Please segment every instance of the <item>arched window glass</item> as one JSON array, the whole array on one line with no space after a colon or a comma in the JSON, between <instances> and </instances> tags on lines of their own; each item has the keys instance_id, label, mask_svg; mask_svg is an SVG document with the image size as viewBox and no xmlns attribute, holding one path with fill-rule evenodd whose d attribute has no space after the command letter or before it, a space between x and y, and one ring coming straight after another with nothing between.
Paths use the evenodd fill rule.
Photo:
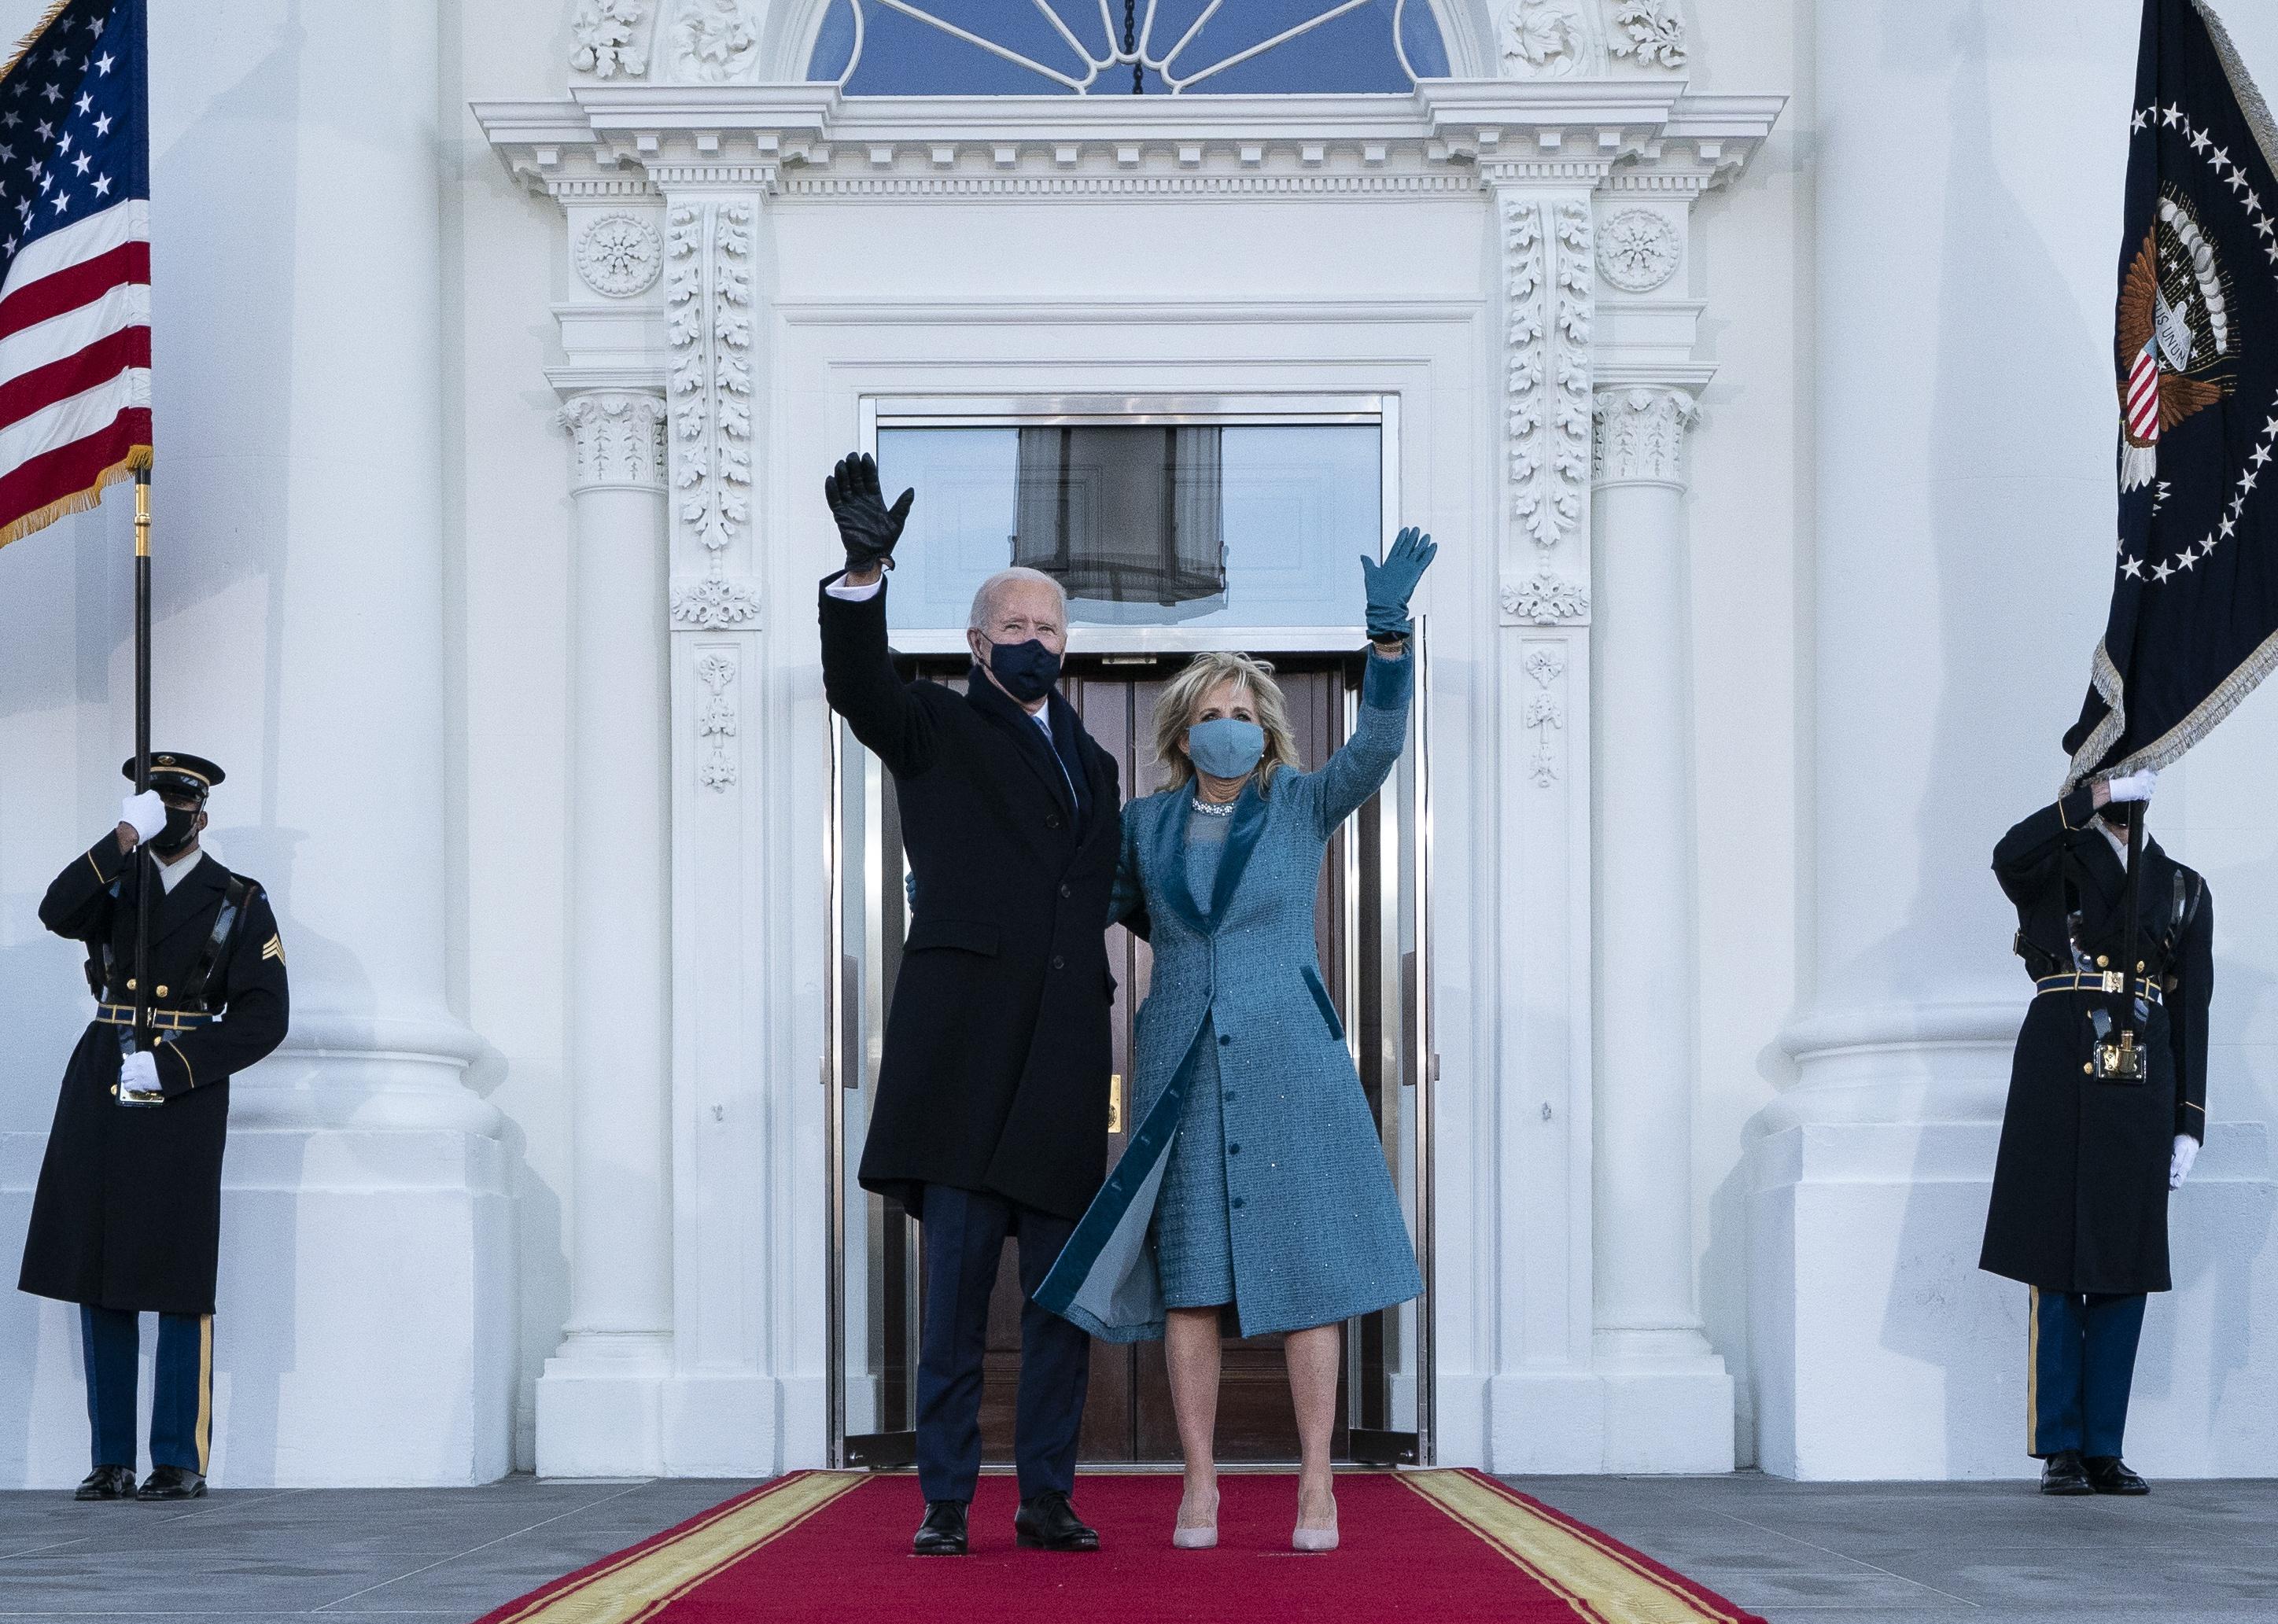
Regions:
<instances>
[{"instance_id":1,"label":"arched window glass","mask_svg":"<svg viewBox=\"0 0 2278 1624\"><path fill-rule=\"evenodd\" d=\"M810 57L810 80L845 80L850 95L916 95L1405 93L1415 79L1447 76L1448 53L1428 0L832 0Z\"/></svg>"}]
</instances>

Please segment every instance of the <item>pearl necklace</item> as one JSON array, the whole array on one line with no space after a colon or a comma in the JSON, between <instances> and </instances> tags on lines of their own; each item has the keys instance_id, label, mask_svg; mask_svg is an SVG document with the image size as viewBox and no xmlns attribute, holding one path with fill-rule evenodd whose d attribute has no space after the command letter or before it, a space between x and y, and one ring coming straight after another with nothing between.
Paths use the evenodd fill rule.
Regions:
<instances>
[{"instance_id":1,"label":"pearl necklace","mask_svg":"<svg viewBox=\"0 0 2278 1624\"><path fill-rule=\"evenodd\" d=\"M1230 817L1235 810L1235 803L1215 804L1206 802L1197 797L1191 804L1195 811L1206 816L1219 818Z\"/></svg>"}]
</instances>

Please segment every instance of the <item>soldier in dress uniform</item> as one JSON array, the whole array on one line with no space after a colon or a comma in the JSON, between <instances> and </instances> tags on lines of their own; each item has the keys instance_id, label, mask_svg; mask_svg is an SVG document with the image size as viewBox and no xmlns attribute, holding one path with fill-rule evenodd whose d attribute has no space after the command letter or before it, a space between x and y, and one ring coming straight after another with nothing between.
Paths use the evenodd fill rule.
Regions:
<instances>
[{"instance_id":1,"label":"soldier in dress uniform","mask_svg":"<svg viewBox=\"0 0 2278 1624\"><path fill-rule=\"evenodd\" d=\"M39 915L49 930L85 944L87 977L99 1008L71 1056L38 1182L19 1278L21 1291L80 1304L94 1468L75 1491L77 1499L180 1499L203 1496L210 1439L212 1354L221 1178L230 1075L270 1054L287 1033L288 1006L284 949L264 890L200 851L206 797L224 772L200 756L152 755L149 790L126 797L118 827L69 864L49 888ZM148 960L155 1047L136 1053L133 1028L141 845L149 844L164 895L154 899ZM139 1314L158 1314L149 1480L136 1488Z\"/></svg>"},{"instance_id":2,"label":"soldier in dress uniform","mask_svg":"<svg viewBox=\"0 0 2278 1624\"><path fill-rule=\"evenodd\" d=\"M2157 774L2148 771L2085 785L2015 826L1997 846L1992 866L2020 915L2015 946L2037 987L2016 1044L1980 1267L2031 1287L2027 1448L2043 1462L2043 1493L2143 1495L2149 1488L2121 1460L2121 1443L2146 1293L2170 1289L2167 1208L2204 1140L2213 905L2204 879L2144 837L2137 858L2137 948L2129 961L2129 824L2147 805Z\"/></svg>"}]
</instances>

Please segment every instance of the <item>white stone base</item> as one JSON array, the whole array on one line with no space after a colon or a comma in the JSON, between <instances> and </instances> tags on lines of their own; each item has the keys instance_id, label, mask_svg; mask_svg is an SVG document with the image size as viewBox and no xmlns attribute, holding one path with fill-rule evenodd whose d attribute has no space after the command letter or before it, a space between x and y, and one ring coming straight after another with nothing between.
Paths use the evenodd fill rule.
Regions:
<instances>
[{"instance_id":1,"label":"white stone base","mask_svg":"<svg viewBox=\"0 0 2278 1624\"><path fill-rule=\"evenodd\" d=\"M659 1341L656 1359L645 1364L623 1358L615 1369L574 1342L547 1363L537 1384L536 1470L540 1476L573 1478L658 1475L739 1477L772 1475L779 1470L824 1464L819 1451L813 1459L779 1460L784 1384L768 1376L740 1372L675 1374L669 1369L669 1349Z\"/></svg>"},{"instance_id":2,"label":"white stone base","mask_svg":"<svg viewBox=\"0 0 2278 1624\"><path fill-rule=\"evenodd\" d=\"M1999 1125L1968 1123L1939 1125L1809 1124L1773 1133L1758 1145L1752 1210L1752 1291L1761 1465L1765 1471L1813 1481L2026 1476L2038 1469L2025 1453L2027 1288L1977 1269ZM2278 1458L2278 1353L2249 1332L2251 1307L2278 1293L2278 1247L2270 1245L2278 1198L2262 1125L2216 1123L2190 1180L2171 1207L2170 1243L2176 1290L2152 1297L2137 1365L2128 1434L2128 1459L2150 1478L2270 1475Z\"/></svg>"},{"instance_id":3,"label":"white stone base","mask_svg":"<svg viewBox=\"0 0 2278 1624\"><path fill-rule=\"evenodd\" d=\"M1489 1383L1490 1427L1489 1469L1502 1474L1684 1474L1730 1472L1735 1462L1733 1382L1720 1361L1711 1357L1660 1368L1624 1365L1590 1370L1527 1372L1496 1376Z\"/></svg>"},{"instance_id":4,"label":"white stone base","mask_svg":"<svg viewBox=\"0 0 2278 1624\"><path fill-rule=\"evenodd\" d=\"M449 1130L233 1129L225 1165L211 1476L218 1486L453 1485L493 1481L510 1469L512 1391L510 1231L501 1146L493 1139ZM89 1466L77 1308L12 1292L0 1297L0 1488L54 1488L75 1483ZM0 1133L0 1253L11 1269L20 1252L46 1134ZM146 1452L154 1321L145 1319L140 1416Z\"/></svg>"}]
</instances>

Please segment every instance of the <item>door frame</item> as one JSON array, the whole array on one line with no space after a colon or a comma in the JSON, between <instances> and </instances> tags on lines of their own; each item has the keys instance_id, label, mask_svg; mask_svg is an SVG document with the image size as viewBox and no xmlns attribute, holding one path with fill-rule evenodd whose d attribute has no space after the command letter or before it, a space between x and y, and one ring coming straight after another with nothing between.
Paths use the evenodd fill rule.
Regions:
<instances>
[{"instance_id":1,"label":"door frame","mask_svg":"<svg viewBox=\"0 0 2278 1624\"><path fill-rule=\"evenodd\" d=\"M875 456L881 428L1112 424L1119 426L1257 425L1373 423L1380 427L1380 537L1389 538L1401 515L1399 394L1311 393L1167 395L877 393L859 398L860 449ZM1407 1181L1413 1193L1412 1235L1425 1290L1414 1302L1416 1419L1412 1445L1405 1434L1347 1426L1350 1458L1369 1464L1424 1466L1434 1463L1433 1106L1439 1070L1432 1014L1430 678L1426 615L1418 614L1412 643L1416 677L1409 744L1414 763L1414 838L1385 842L1382 859L1414 897L1415 966L1403 990L1415 1014L1412 1040L1403 1034L1402 1070L1415 1092L1415 1143L1407 1148ZM848 764L840 718L827 708L829 813L825 820L826 933L829 970L823 983L825 1115L827 1459L831 1468L907 1465L895 1448L849 1451L847 1358L846 1093L854 1064L845 1023L850 1001L845 942L846 886L862 855L846 850L844 809ZM1070 627L1071 656L1173 655L1224 649L1331 658L1349 657L1365 637L1365 627ZM1344 849L1347 941L1357 944L1359 850L1357 811L1349 820ZM896 650L911 655L952 654L963 647L962 629L896 632ZM1348 1007L1356 1009L1360 953L1357 945L1345 955ZM1348 1022L1348 1048L1357 1049L1360 1022ZM873 993L867 977L858 995L868 1004ZM1404 853L1413 872L1399 872Z\"/></svg>"}]
</instances>

